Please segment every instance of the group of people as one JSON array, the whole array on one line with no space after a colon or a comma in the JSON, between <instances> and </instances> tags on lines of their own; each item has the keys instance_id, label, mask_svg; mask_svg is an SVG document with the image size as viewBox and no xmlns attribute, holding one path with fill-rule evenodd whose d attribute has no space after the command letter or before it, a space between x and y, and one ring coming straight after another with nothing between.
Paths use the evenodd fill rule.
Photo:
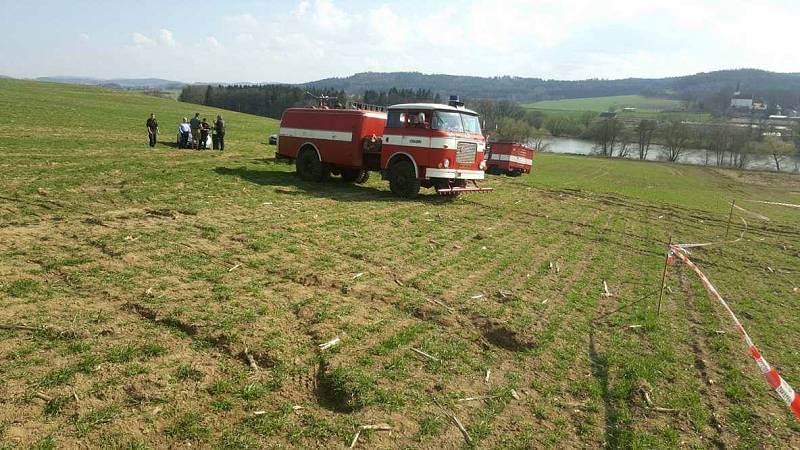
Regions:
<instances>
[{"instance_id":1,"label":"group of people","mask_svg":"<svg viewBox=\"0 0 800 450\"><path fill-rule=\"evenodd\" d=\"M196 113L194 117L190 120L184 117L178 127L178 148L207 149L208 147L209 134L213 132L212 136L212 148L224 151L225 123L221 115L217 115L212 127L206 118L200 118L200 113ZM146 123L150 147L155 147L159 128L156 118L154 113L151 113Z\"/></svg>"}]
</instances>

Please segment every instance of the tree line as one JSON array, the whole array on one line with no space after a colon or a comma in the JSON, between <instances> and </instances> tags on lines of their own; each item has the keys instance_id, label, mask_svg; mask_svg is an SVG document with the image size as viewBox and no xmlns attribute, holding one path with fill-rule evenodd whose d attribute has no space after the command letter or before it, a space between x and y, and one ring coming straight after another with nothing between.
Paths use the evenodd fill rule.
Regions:
<instances>
[{"instance_id":1,"label":"tree line","mask_svg":"<svg viewBox=\"0 0 800 450\"><path fill-rule=\"evenodd\" d=\"M383 106L401 103L422 102L442 103L441 95L426 89L404 89L392 88L386 91L367 90L362 96L351 96L340 90L305 88L289 85L273 85L193 85L185 86L179 95L179 101L192 103L274 118L280 119L284 110L291 107L303 107L318 106L320 97L327 97L329 106L334 107L344 107L351 101Z\"/></svg>"},{"instance_id":2,"label":"tree line","mask_svg":"<svg viewBox=\"0 0 800 450\"><path fill-rule=\"evenodd\" d=\"M407 72L378 73L374 72L359 73L348 77L325 79L305 84L306 87L338 89L353 95L362 95L366 90L413 89L424 89L441 94L443 98L450 94L458 94L466 98L515 101L521 102L638 94L648 96L685 100L696 110L722 114L727 110L734 90L740 85L743 92L764 99L771 107L774 112L777 104L787 108L800 107L800 73L778 73L752 69L718 71L685 76L655 79L632 78L616 80L596 79L569 81L506 76L490 77L461 76Z\"/></svg>"},{"instance_id":3,"label":"tree line","mask_svg":"<svg viewBox=\"0 0 800 450\"><path fill-rule=\"evenodd\" d=\"M442 103L442 99L440 93L434 93L429 89L406 89L393 87L386 91L366 90L360 99L363 103L375 105L386 106L403 103L423 102Z\"/></svg>"},{"instance_id":4,"label":"tree line","mask_svg":"<svg viewBox=\"0 0 800 450\"><path fill-rule=\"evenodd\" d=\"M706 165L714 165L720 167L745 168L754 157L765 157L772 160L777 171L781 171L785 162L793 156L800 158L800 126L789 136L767 125L757 126L738 126L723 121L719 121L702 124L692 124L677 120L658 121L651 119L643 119L634 124L629 124L617 118L600 118L593 121L583 137L593 140L595 153L607 157L637 157L642 160L647 159L654 144L658 144L661 159L672 162L679 162L690 148L704 149Z\"/></svg>"},{"instance_id":5,"label":"tree line","mask_svg":"<svg viewBox=\"0 0 800 450\"><path fill-rule=\"evenodd\" d=\"M338 99L346 99L346 93L331 89L307 89L289 85L190 85L183 88L178 99L181 101L279 119L285 109L292 107L315 106L320 102L316 99L324 96Z\"/></svg>"}]
</instances>

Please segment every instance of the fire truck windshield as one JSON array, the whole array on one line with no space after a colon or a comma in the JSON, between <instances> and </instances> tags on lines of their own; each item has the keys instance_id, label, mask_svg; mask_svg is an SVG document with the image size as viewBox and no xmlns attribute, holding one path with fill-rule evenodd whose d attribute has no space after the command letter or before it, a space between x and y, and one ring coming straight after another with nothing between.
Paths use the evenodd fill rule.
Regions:
<instances>
[{"instance_id":1,"label":"fire truck windshield","mask_svg":"<svg viewBox=\"0 0 800 450\"><path fill-rule=\"evenodd\" d=\"M456 112L446 111L434 111L432 121L431 129L453 132L480 134L481 132L479 121L477 116Z\"/></svg>"}]
</instances>

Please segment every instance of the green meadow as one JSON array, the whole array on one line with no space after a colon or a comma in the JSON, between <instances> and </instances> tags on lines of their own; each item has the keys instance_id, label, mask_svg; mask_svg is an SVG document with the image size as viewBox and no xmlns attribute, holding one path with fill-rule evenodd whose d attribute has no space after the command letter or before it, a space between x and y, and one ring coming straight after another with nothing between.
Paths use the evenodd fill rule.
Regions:
<instances>
[{"instance_id":1,"label":"green meadow","mask_svg":"<svg viewBox=\"0 0 800 450\"><path fill-rule=\"evenodd\" d=\"M542 101L522 104L525 109L543 112L547 116L577 117L586 112L600 112L614 110L618 112L619 116L624 119L660 119L665 120L675 118L702 121L708 120L710 116L704 113L694 113L681 111L684 103L678 100L649 97L638 95L622 95L616 96L555 100ZM623 111L624 108L636 108L636 111Z\"/></svg>"},{"instance_id":2,"label":"green meadow","mask_svg":"<svg viewBox=\"0 0 800 450\"><path fill-rule=\"evenodd\" d=\"M800 281L800 210L753 200L800 204L800 178L791 175L548 154L535 155L533 173L519 178L490 177L482 184L495 190L447 201L427 192L412 201L394 198L378 175L358 187L335 178L325 183L303 182L290 165L276 163L266 137L277 130L278 121L142 95L85 87L1 79L0 94L0 448L292 448L346 448L362 425L383 425L392 431L363 429L354 447L365 448L786 448L800 441L800 424L763 379L728 318L686 266L669 266L659 314L657 308L667 242L731 242L693 250L691 256L731 305L768 361L795 387L800 387ZM177 120L196 112L210 119L221 113L228 125L225 152L175 149ZM144 120L154 111L162 129L156 149L148 148ZM592 100L563 107L596 111L630 100ZM660 101L632 97L643 111L670 108Z\"/></svg>"}]
</instances>

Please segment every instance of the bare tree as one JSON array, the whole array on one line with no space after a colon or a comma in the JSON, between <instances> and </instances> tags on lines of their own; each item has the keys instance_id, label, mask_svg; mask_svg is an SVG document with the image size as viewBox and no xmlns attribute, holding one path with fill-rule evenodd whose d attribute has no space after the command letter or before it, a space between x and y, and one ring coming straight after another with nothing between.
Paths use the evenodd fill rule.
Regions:
<instances>
[{"instance_id":1,"label":"bare tree","mask_svg":"<svg viewBox=\"0 0 800 450\"><path fill-rule=\"evenodd\" d=\"M653 137L658 127L657 120L642 119L636 127L636 130L638 134L638 149L639 159L646 160Z\"/></svg>"},{"instance_id":2,"label":"bare tree","mask_svg":"<svg viewBox=\"0 0 800 450\"><path fill-rule=\"evenodd\" d=\"M716 166L723 166L725 159L725 155L730 145L730 131L728 126L720 122L718 123L710 124L710 128L705 136L705 146L714 156Z\"/></svg>"},{"instance_id":3,"label":"bare tree","mask_svg":"<svg viewBox=\"0 0 800 450\"><path fill-rule=\"evenodd\" d=\"M671 162L677 162L688 147L691 140L691 134L688 126L679 120L675 120L669 122L663 129L664 146L662 152L666 159Z\"/></svg>"},{"instance_id":4,"label":"bare tree","mask_svg":"<svg viewBox=\"0 0 800 450\"><path fill-rule=\"evenodd\" d=\"M548 151L549 144L545 142L546 138L550 137L550 133L544 128L539 128L533 132L528 141L531 146L538 152L544 152Z\"/></svg>"},{"instance_id":5,"label":"bare tree","mask_svg":"<svg viewBox=\"0 0 800 450\"><path fill-rule=\"evenodd\" d=\"M749 157L753 153L754 147L752 142L753 136L753 130L750 128L730 128L727 145L728 157L728 165L742 169L746 167Z\"/></svg>"},{"instance_id":6,"label":"bare tree","mask_svg":"<svg viewBox=\"0 0 800 450\"><path fill-rule=\"evenodd\" d=\"M595 149L601 156L613 156L613 151L620 131L622 127L622 122L615 118L604 118L595 122L590 133L595 144Z\"/></svg>"},{"instance_id":7,"label":"bare tree","mask_svg":"<svg viewBox=\"0 0 800 450\"><path fill-rule=\"evenodd\" d=\"M618 133L617 144L617 157L623 158L627 157L631 149L632 144L635 142L635 138L633 130L632 130L623 123Z\"/></svg>"},{"instance_id":8,"label":"bare tree","mask_svg":"<svg viewBox=\"0 0 800 450\"><path fill-rule=\"evenodd\" d=\"M795 152L795 147L793 143L783 141L782 139L776 136L767 136L762 143L758 144L756 149L759 154L768 155L772 157L775 163L776 170L780 172L781 170L781 163Z\"/></svg>"}]
</instances>

